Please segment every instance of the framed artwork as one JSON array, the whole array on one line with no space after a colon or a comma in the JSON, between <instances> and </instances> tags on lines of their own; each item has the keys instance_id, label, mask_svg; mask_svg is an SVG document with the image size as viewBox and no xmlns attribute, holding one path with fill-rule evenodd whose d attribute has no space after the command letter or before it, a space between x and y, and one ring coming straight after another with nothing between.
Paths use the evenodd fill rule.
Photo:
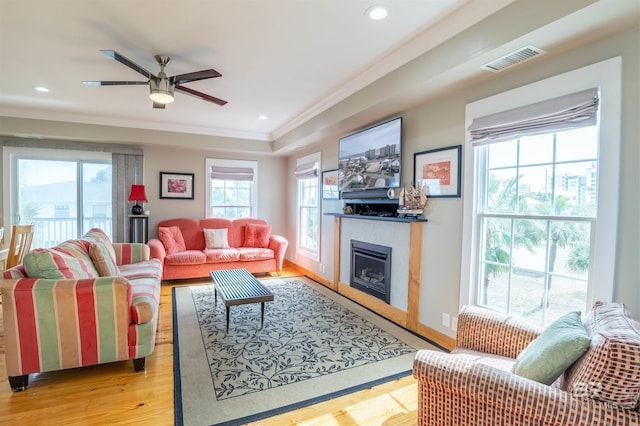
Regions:
<instances>
[{"instance_id":1,"label":"framed artwork","mask_svg":"<svg viewBox=\"0 0 640 426\"><path fill-rule=\"evenodd\" d=\"M327 200L332 199L339 199L338 178L338 169L334 170L330 170L322 172L322 198Z\"/></svg>"},{"instance_id":2,"label":"framed artwork","mask_svg":"<svg viewBox=\"0 0 640 426\"><path fill-rule=\"evenodd\" d=\"M424 188L426 195L433 198L461 197L461 145L452 146L425 151L414 154L414 186Z\"/></svg>"},{"instance_id":3,"label":"framed artwork","mask_svg":"<svg viewBox=\"0 0 640 426\"><path fill-rule=\"evenodd\" d=\"M160 172L160 199L185 199L194 200L194 173L184 173Z\"/></svg>"}]
</instances>

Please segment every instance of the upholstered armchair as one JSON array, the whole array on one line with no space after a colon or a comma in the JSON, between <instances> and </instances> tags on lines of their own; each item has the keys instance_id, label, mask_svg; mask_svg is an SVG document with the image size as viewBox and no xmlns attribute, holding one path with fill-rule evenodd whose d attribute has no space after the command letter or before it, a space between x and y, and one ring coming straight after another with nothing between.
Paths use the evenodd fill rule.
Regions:
<instances>
[{"instance_id":1,"label":"upholstered armchair","mask_svg":"<svg viewBox=\"0 0 640 426\"><path fill-rule=\"evenodd\" d=\"M622 304L597 302L583 320L584 328L591 338L587 351L550 386L512 373L517 356L543 331L540 327L506 315L478 307L465 307L459 314L456 348L450 353L424 350L418 352L414 363L413 374L419 384L418 424L431 426L448 425L454 426L463 425L594 425L621 426L640 425L640 322L631 318Z\"/></svg>"}]
</instances>

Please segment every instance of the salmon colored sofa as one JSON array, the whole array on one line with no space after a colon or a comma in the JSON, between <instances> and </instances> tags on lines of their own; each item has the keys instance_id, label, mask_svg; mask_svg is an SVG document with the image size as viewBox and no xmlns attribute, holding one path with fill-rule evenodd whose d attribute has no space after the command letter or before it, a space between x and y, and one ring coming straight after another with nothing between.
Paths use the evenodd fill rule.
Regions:
<instances>
[{"instance_id":1,"label":"salmon colored sofa","mask_svg":"<svg viewBox=\"0 0 640 426\"><path fill-rule=\"evenodd\" d=\"M208 277L212 270L233 269L246 269L252 273L281 273L284 256L289 242L282 236L271 234L271 227L264 220L249 218L232 219L220 218L193 219L189 218L177 218L159 222L157 226L158 238L151 239L148 243L151 258L158 259L163 265L163 280L186 279ZM215 237L222 237L222 241L215 241L218 245L213 244L205 238L216 232Z\"/></svg>"}]
</instances>

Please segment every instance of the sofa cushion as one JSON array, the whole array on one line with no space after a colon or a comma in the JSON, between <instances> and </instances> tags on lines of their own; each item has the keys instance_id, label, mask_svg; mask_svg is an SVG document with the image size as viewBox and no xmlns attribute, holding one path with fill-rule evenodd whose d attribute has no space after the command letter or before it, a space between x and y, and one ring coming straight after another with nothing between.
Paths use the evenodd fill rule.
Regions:
<instances>
[{"instance_id":1,"label":"sofa cushion","mask_svg":"<svg viewBox=\"0 0 640 426\"><path fill-rule=\"evenodd\" d=\"M81 239L87 241L90 243L94 242L98 242L102 243L109 252L112 258L116 259L115 251L111 242L108 236L101 229L97 228L91 228Z\"/></svg>"},{"instance_id":2,"label":"sofa cushion","mask_svg":"<svg viewBox=\"0 0 640 426\"><path fill-rule=\"evenodd\" d=\"M158 230L159 239L161 240L166 250L168 255L176 253L186 251L186 246L180 228L177 226L171 226L167 227L159 227Z\"/></svg>"},{"instance_id":3,"label":"sofa cushion","mask_svg":"<svg viewBox=\"0 0 640 426\"><path fill-rule=\"evenodd\" d=\"M131 313L133 322L137 324L142 324L151 321L156 314L159 303L159 287L157 284L157 278L137 278L129 280L131 285L132 293Z\"/></svg>"},{"instance_id":4,"label":"sofa cushion","mask_svg":"<svg viewBox=\"0 0 640 426\"><path fill-rule=\"evenodd\" d=\"M585 316L584 324L592 339L590 347L585 355L569 369L566 376L565 389L575 395L582 397L588 396L596 400L612 404L627 409L640 409L640 321L633 319L623 304L619 303L596 302L590 312Z\"/></svg>"},{"instance_id":5,"label":"sofa cushion","mask_svg":"<svg viewBox=\"0 0 640 426\"><path fill-rule=\"evenodd\" d=\"M93 241L89 247L89 252L94 265L101 277L118 276L120 272L115 259L115 253L112 247L111 251L102 241Z\"/></svg>"},{"instance_id":6,"label":"sofa cushion","mask_svg":"<svg viewBox=\"0 0 640 426\"><path fill-rule=\"evenodd\" d=\"M3 272L3 278L6 279L17 279L24 278L28 277L28 276L24 267L24 263L17 265Z\"/></svg>"},{"instance_id":7,"label":"sofa cushion","mask_svg":"<svg viewBox=\"0 0 640 426\"><path fill-rule=\"evenodd\" d=\"M100 276L117 276L119 272L116 261L116 255L115 250L108 236L104 231L98 228L91 228L81 239L89 243L88 251L91 259Z\"/></svg>"},{"instance_id":8,"label":"sofa cushion","mask_svg":"<svg viewBox=\"0 0 640 426\"><path fill-rule=\"evenodd\" d=\"M48 249L38 248L26 254L23 261L27 273L30 278L61 279L72 279L95 278L93 265L88 264L83 260L52 249Z\"/></svg>"},{"instance_id":9,"label":"sofa cushion","mask_svg":"<svg viewBox=\"0 0 640 426\"><path fill-rule=\"evenodd\" d=\"M144 261L140 261L134 264L128 264L119 266L120 272L120 276L127 278L129 280L133 280L137 278L153 278L157 280L160 280L162 276L162 264L157 258Z\"/></svg>"},{"instance_id":10,"label":"sofa cushion","mask_svg":"<svg viewBox=\"0 0 640 426\"><path fill-rule=\"evenodd\" d=\"M245 228L245 233L243 247L266 248L268 247L270 235L271 235L272 226L267 224L268 225L258 224L247 224Z\"/></svg>"},{"instance_id":11,"label":"sofa cushion","mask_svg":"<svg viewBox=\"0 0 640 426\"><path fill-rule=\"evenodd\" d=\"M179 252L168 255L165 257L164 261L166 265L191 265L202 264L206 262L206 256L202 251L198 250L188 250Z\"/></svg>"},{"instance_id":12,"label":"sofa cushion","mask_svg":"<svg viewBox=\"0 0 640 426\"><path fill-rule=\"evenodd\" d=\"M240 257L240 251L236 249L232 248L226 249L205 249L204 253L206 257L206 263L219 263L239 261Z\"/></svg>"},{"instance_id":13,"label":"sofa cushion","mask_svg":"<svg viewBox=\"0 0 640 426\"><path fill-rule=\"evenodd\" d=\"M273 259L275 255L273 250L265 248L241 248L239 251L239 261L249 261L269 259Z\"/></svg>"},{"instance_id":14,"label":"sofa cushion","mask_svg":"<svg viewBox=\"0 0 640 426\"><path fill-rule=\"evenodd\" d=\"M204 229L205 241L205 245L207 249L222 249L229 248L228 237L228 228L223 228L221 229Z\"/></svg>"},{"instance_id":15,"label":"sofa cushion","mask_svg":"<svg viewBox=\"0 0 640 426\"><path fill-rule=\"evenodd\" d=\"M591 339L587 333L580 319L580 312L576 311L563 315L551 324L518 355L513 370L515 374L542 383L550 385L572 364L585 353L589 346Z\"/></svg>"},{"instance_id":16,"label":"sofa cushion","mask_svg":"<svg viewBox=\"0 0 640 426\"><path fill-rule=\"evenodd\" d=\"M451 353L451 354L471 360L475 363L483 364L500 370L509 372L512 371L515 361L514 359L498 355L471 350L463 348L456 348Z\"/></svg>"},{"instance_id":17,"label":"sofa cushion","mask_svg":"<svg viewBox=\"0 0 640 426\"><path fill-rule=\"evenodd\" d=\"M53 248L54 250L62 252L76 258L80 259L86 263L89 268L89 272L96 277L100 275L91 258L89 251L90 242L82 239L66 240Z\"/></svg>"}]
</instances>

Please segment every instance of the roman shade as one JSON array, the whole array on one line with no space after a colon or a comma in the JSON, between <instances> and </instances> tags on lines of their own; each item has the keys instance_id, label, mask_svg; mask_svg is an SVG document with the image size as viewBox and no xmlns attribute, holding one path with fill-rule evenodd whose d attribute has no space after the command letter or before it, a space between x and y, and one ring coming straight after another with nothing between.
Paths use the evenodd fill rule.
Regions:
<instances>
[{"instance_id":1,"label":"roman shade","mask_svg":"<svg viewBox=\"0 0 640 426\"><path fill-rule=\"evenodd\" d=\"M305 162L301 163L296 167L295 171L295 175L297 179L307 179L314 178L318 176L318 164L317 160L312 162Z\"/></svg>"},{"instance_id":2,"label":"roman shade","mask_svg":"<svg viewBox=\"0 0 640 426\"><path fill-rule=\"evenodd\" d=\"M597 87L559 97L474 119L468 129L471 135L471 143L474 147L513 139L528 136L590 126L597 124L597 117L599 98Z\"/></svg>"},{"instance_id":3,"label":"roman shade","mask_svg":"<svg viewBox=\"0 0 640 426\"><path fill-rule=\"evenodd\" d=\"M254 178L254 172L253 168L249 167L234 167L212 166L211 169L211 179L229 180L240 181L252 181Z\"/></svg>"}]
</instances>

